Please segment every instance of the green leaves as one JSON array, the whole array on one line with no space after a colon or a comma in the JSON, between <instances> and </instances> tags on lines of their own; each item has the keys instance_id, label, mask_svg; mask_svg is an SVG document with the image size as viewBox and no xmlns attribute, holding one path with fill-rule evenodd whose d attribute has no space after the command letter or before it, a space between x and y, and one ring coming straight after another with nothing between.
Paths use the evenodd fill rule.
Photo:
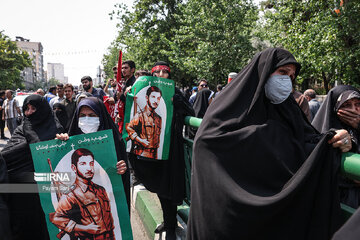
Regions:
<instances>
[{"instance_id":1,"label":"green leaves","mask_svg":"<svg viewBox=\"0 0 360 240\"><path fill-rule=\"evenodd\" d=\"M25 51L20 51L17 47L15 43L10 40L7 36L3 34L3 31L0 31L0 89L9 89L7 88L13 89L22 86L22 79L19 73L26 67L31 67L31 61L27 52Z\"/></svg>"},{"instance_id":2,"label":"green leaves","mask_svg":"<svg viewBox=\"0 0 360 240\"><path fill-rule=\"evenodd\" d=\"M257 9L251 1L239 0L209 0L190 0L186 1L176 0L159 1L155 0L139 0L134 3L134 11L132 12L122 5L117 5L118 10L114 10L112 16L118 20L119 34L117 38L109 49L109 53L104 56L103 62L105 66L105 71L110 74L109 70L115 64L116 58L111 56L115 53L112 49L122 47L125 53L123 58L135 60L138 69L144 68L149 69L157 61L161 60L170 62L172 70L172 78L182 85L190 85L200 78L206 78L214 86L218 83L226 83L228 72L239 71L254 53L254 49L251 44L251 33L257 19Z\"/></svg>"},{"instance_id":3,"label":"green leaves","mask_svg":"<svg viewBox=\"0 0 360 240\"><path fill-rule=\"evenodd\" d=\"M124 60L132 59L137 63L137 69L150 69L155 62L161 60L170 62L172 72L172 77L179 85L193 85L196 79L205 78L214 86L219 83L225 83L229 72L239 72L257 52L268 47L282 47L292 52L297 59L302 65L301 73L297 80L302 89L312 87L320 91L323 87L327 92L336 81L360 86L360 13L360 2L356 0L346 0L341 7L339 1L326 1L310 0L302 1L280 0L263 0L260 6L261 11L255 6L251 0L152 0L136 0L131 11L124 5L118 4L110 15L118 22L119 34L110 47L103 60L106 73L111 76L111 68L116 65L118 49L122 49L124 53ZM339 9L339 14L333 10Z\"/></svg>"},{"instance_id":4,"label":"green leaves","mask_svg":"<svg viewBox=\"0 0 360 240\"><path fill-rule=\"evenodd\" d=\"M325 1L310 0L304 1L297 1L281 0L277 1L271 1L273 9L269 10L265 10L264 18L257 33L260 38L264 40L269 40L273 46L281 46L291 51L302 65L301 73L297 81L302 84L302 88L314 87L317 88L324 88L327 92L337 80L340 83L360 86L359 78L360 70L360 65L354 63L359 62L360 50L360 29L358 28L360 19L360 1L352 0L345 1L343 8L339 6L340 1ZM340 8L341 14L335 14L334 8Z\"/></svg>"}]
</instances>

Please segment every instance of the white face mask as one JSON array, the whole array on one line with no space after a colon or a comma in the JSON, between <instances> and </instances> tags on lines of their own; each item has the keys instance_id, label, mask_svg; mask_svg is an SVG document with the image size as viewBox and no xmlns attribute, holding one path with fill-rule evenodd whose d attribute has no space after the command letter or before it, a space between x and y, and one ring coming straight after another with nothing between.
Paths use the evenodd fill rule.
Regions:
<instances>
[{"instance_id":1,"label":"white face mask","mask_svg":"<svg viewBox=\"0 0 360 240\"><path fill-rule=\"evenodd\" d=\"M274 104L279 104L286 100L289 96L292 91L292 83L290 77L287 75L272 75L268 80L265 85L265 94L268 99Z\"/></svg>"},{"instance_id":2,"label":"white face mask","mask_svg":"<svg viewBox=\"0 0 360 240\"><path fill-rule=\"evenodd\" d=\"M85 116L87 117L80 117L78 123L78 125L82 132L86 133L90 133L95 132L98 130L100 124L99 117L89 117Z\"/></svg>"}]
</instances>

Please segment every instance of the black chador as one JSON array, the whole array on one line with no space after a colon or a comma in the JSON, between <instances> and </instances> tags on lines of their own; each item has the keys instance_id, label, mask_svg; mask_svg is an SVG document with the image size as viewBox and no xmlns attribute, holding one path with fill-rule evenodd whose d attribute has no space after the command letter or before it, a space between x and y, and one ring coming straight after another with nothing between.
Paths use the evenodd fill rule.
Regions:
<instances>
[{"instance_id":1,"label":"black chador","mask_svg":"<svg viewBox=\"0 0 360 240\"><path fill-rule=\"evenodd\" d=\"M192 199L186 239L329 239L339 226L338 219L340 207L337 191L336 177L341 153L326 142L332 136L332 132L321 135L312 127L291 95L280 104L272 104L265 95L264 85L269 77L277 68L289 64L296 65L296 76L299 72L300 66L288 51L277 48L270 48L256 55L252 60L223 91L209 107L195 138L193 157L193 169L191 192Z\"/></svg>"}]
</instances>

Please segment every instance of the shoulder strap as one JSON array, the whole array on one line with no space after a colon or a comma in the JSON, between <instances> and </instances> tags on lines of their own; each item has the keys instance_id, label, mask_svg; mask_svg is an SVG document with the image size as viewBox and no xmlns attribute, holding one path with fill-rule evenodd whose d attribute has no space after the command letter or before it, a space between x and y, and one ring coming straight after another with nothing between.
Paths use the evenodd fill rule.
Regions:
<instances>
[{"instance_id":1,"label":"shoulder strap","mask_svg":"<svg viewBox=\"0 0 360 240\"><path fill-rule=\"evenodd\" d=\"M84 203L79 199L74 190L72 190L72 192L77 200L78 200L84 209L88 214L91 219L94 223L94 224L98 225L97 224L90 212Z\"/></svg>"}]
</instances>

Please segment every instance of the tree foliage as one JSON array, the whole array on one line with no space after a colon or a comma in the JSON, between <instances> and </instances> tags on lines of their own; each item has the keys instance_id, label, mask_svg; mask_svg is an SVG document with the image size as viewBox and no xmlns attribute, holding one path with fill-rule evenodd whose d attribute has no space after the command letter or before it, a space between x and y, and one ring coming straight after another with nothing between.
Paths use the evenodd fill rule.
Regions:
<instances>
[{"instance_id":1,"label":"tree foliage","mask_svg":"<svg viewBox=\"0 0 360 240\"><path fill-rule=\"evenodd\" d=\"M214 84L226 81L227 74L232 71L239 71L253 54L255 49L251 46L251 33L257 19L257 9L251 1L239 0L190 0L186 1L176 0L161 1L157 0L137 0L134 4L134 11L130 12L125 5L116 5L116 10L112 12L112 17L118 20L119 34L117 38L109 48L109 54L105 55L103 61L107 74L111 74L109 68L116 64L115 49L122 48L125 52L124 59L131 59L135 61L138 68L150 69L155 62L161 60L169 62L172 70L172 78L183 85L187 85L200 78L205 78Z\"/></svg>"},{"instance_id":2,"label":"tree foliage","mask_svg":"<svg viewBox=\"0 0 360 240\"><path fill-rule=\"evenodd\" d=\"M2 31L0 31L0 89L9 89L22 88L22 82L23 80L19 73L26 67L31 67L31 61L27 52L19 50L14 42L11 41L8 36L4 35Z\"/></svg>"},{"instance_id":3,"label":"tree foliage","mask_svg":"<svg viewBox=\"0 0 360 240\"><path fill-rule=\"evenodd\" d=\"M135 0L131 11L124 5L118 4L110 16L118 22L119 33L117 37L109 48L109 52L104 57L103 61L106 73L111 76L111 68L116 65L119 48L124 51L124 60L131 59L135 61L138 69L142 68L150 69L154 62L161 60L170 62L172 72L172 78L184 85L190 85L197 79L206 78L213 86L218 83L224 83L229 72L239 72L242 68L252 57L256 51L269 47L282 47L292 52L297 59L303 65L298 81L302 89L310 87L318 87L321 94L323 89L327 92L336 82L360 86L360 17L360 1L356 0L301 0L297 1L289 0L264 0L258 9L251 0Z\"/></svg>"},{"instance_id":4,"label":"tree foliage","mask_svg":"<svg viewBox=\"0 0 360 240\"><path fill-rule=\"evenodd\" d=\"M177 15L180 28L176 32L174 40L167 43L171 46L171 50L168 54L172 62L178 65L180 70L185 72L188 71L194 74L195 77L206 79L214 84L221 83L225 83L228 73L240 71L242 68L253 55L255 50L251 42L253 29L258 16L257 9L251 1L233 0L189 0L183 7L182 15Z\"/></svg>"},{"instance_id":5,"label":"tree foliage","mask_svg":"<svg viewBox=\"0 0 360 240\"><path fill-rule=\"evenodd\" d=\"M60 81L55 78L51 78L49 79L47 84L48 88L53 86L57 86L55 85L60 84Z\"/></svg>"},{"instance_id":6,"label":"tree foliage","mask_svg":"<svg viewBox=\"0 0 360 240\"><path fill-rule=\"evenodd\" d=\"M360 2L356 0L338 1L327 1L309 0L303 1L273 0L263 2L264 10L263 8L264 18L260 25L259 36L264 40L268 40L275 46L280 46L286 48L295 55L297 59L302 65L301 73L299 80L303 88L307 88L319 84L319 87L324 87L327 92L333 85L335 81L341 83L359 86L360 66L360 30L358 27L360 23Z\"/></svg>"}]
</instances>

